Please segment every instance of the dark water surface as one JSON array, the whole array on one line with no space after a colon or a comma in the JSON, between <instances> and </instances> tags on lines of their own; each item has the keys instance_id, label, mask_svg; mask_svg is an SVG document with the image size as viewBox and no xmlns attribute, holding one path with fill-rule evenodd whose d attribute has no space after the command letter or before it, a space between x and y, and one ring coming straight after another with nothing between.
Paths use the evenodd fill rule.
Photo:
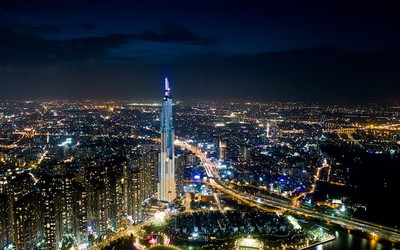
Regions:
<instances>
[{"instance_id":1,"label":"dark water surface","mask_svg":"<svg viewBox=\"0 0 400 250\"><path fill-rule=\"evenodd\" d=\"M315 198L326 197L327 193L333 198L338 198L349 195L353 201L366 205L366 211L362 211L354 214L355 217L395 228L400 228L400 211L397 205L397 201L400 193L400 183L399 179L400 173L400 158L399 154L395 155L383 154L372 154L360 149L355 150L344 147L337 147L330 145L324 149L332 160L332 163L340 162L344 168L350 171L350 179L352 184L351 191L344 189L338 189L332 186L323 184L317 192ZM400 249L400 242L394 245L390 242L378 239L376 240L367 235L356 232L348 234L344 229L334 229L337 239L332 241L309 249L327 250L340 249L372 249Z\"/></svg>"},{"instance_id":2,"label":"dark water surface","mask_svg":"<svg viewBox=\"0 0 400 250\"><path fill-rule=\"evenodd\" d=\"M356 233L348 233L343 230L338 230L332 229L336 231L335 232L336 239L332 241L308 249L323 250L365 250L387 250L391 249L392 250L396 249L396 250L400 249L400 243L394 244L390 242L383 240L379 240L373 239L367 236Z\"/></svg>"}]
</instances>

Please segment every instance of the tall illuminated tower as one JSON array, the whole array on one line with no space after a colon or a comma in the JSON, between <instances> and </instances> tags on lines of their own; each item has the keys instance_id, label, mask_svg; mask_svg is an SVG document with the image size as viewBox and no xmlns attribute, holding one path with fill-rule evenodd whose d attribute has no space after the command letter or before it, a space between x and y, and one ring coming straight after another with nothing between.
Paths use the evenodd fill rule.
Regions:
<instances>
[{"instance_id":1,"label":"tall illuminated tower","mask_svg":"<svg viewBox=\"0 0 400 250\"><path fill-rule=\"evenodd\" d=\"M175 168L174 137L174 133L172 113L172 100L170 96L170 90L169 83L167 78L165 78L165 92L162 104L161 113L161 146L159 168L159 175L158 192L159 200L164 201L170 202L176 198Z\"/></svg>"}]
</instances>

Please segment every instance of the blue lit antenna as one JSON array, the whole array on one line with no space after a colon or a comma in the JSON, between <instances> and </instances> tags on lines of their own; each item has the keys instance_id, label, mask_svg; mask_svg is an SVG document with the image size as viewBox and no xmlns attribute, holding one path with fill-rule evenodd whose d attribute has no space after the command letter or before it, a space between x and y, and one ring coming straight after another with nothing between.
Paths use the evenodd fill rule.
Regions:
<instances>
[{"instance_id":1,"label":"blue lit antenna","mask_svg":"<svg viewBox=\"0 0 400 250\"><path fill-rule=\"evenodd\" d=\"M169 97L170 93L170 89L168 79L169 78L165 77L165 96L168 97Z\"/></svg>"}]
</instances>

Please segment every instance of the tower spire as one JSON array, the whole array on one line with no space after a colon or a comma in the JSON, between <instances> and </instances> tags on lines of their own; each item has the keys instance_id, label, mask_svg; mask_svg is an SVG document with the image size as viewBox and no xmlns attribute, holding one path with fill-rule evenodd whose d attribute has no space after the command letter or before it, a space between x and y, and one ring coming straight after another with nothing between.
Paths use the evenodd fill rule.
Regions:
<instances>
[{"instance_id":1,"label":"tower spire","mask_svg":"<svg viewBox=\"0 0 400 250\"><path fill-rule=\"evenodd\" d=\"M169 82L167 77L165 77L165 96L168 97L170 96L170 91Z\"/></svg>"}]
</instances>

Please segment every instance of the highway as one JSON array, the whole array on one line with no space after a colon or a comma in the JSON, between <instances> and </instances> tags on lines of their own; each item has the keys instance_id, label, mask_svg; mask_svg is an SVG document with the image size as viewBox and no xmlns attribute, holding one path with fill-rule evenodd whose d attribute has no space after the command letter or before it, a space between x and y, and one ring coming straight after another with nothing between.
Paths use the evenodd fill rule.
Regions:
<instances>
[{"instance_id":1,"label":"highway","mask_svg":"<svg viewBox=\"0 0 400 250\"><path fill-rule=\"evenodd\" d=\"M212 186L219 189L221 191L241 200L246 200L248 205L260 207L260 205L265 205L277 208L283 211L294 213L299 215L313 218L328 222L335 224L340 225L345 228L351 230L357 230L369 233L373 236L381 237L390 240L397 242L400 242L400 235L398 230L396 229L383 226L366 221L360 220L353 218L334 216L330 214L321 213L317 211L306 209L304 208L294 207L291 202L286 202L276 199L256 196L243 193L227 188L213 179L211 179L209 183Z\"/></svg>"},{"instance_id":2,"label":"highway","mask_svg":"<svg viewBox=\"0 0 400 250\"><path fill-rule=\"evenodd\" d=\"M343 217L322 213L318 211L293 206L292 202L288 202L270 197L264 196L249 195L249 194L228 188L225 184L221 182L214 165L210 161L203 153L194 147L187 144L181 141L177 141L174 143L178 146L183 146L193 152L201 159L209 179L208 184L231 196L244 202L248 205L257 207L267 211L272 209L262 206L265 205L276 208L279 211L283 211L317 219L342 226L344 228L350 230L356 230L368 233L374 237L379 237L396 242L400 242L400 234L398 229L392 228L361 220L354 218Z\"/></svg>"},{"instance_id":3,"label":"highway","mask_svg":"<svg viewBox=\"0 0 400 250\"><path fill-rule=\"evenodd\" d=\"M183 148L186 148L195 154L200 158L201 162L205 169L207 176L211 178L215 178L220 179L220 177L215 165L206 157L206 155L195 147L181 140L177 139L176 139L174 143L177 146L179 146Z\"/></svg>"},{"instance_id":4,"label":"highway","mask_svg":"<svg viewBox=\"0 0 400 250\"><path fill-rule=\"evenodd\" d=\"M292 201L286 201L267 196L253 195L230 188L226 184L221 181L217 170L215 164L208 159L205 154L193 146L180 140L175 140L175 145L188 149L199 157L205 169L208 178L206 182L207 184L236 199L247 205L252 206L264 211L271 212L291 213L324 221L341 226L345 229L352 230L356 230L368 233L375 238L380 237L395 242L400 242L400 234L398 229L392 228L361 220L354 218L342 217L324 213L317 211L294 206ZM137 234L142 226L152 224L157 219L154 217L139 224L135 225L123 230L119 231L90 248L92 250L100 250L112 242L122 237ZM220 203L216 209L221 210Z\"/></svg>"}]
</instances>

